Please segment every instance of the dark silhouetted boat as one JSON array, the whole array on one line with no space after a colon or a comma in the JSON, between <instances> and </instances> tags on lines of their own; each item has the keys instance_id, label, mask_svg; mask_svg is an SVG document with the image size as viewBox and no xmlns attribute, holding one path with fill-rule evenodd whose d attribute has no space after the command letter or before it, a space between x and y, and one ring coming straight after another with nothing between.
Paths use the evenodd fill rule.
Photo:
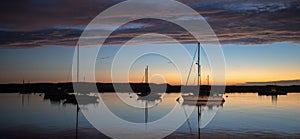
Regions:
<instances>
[{"instance_id":1,"label":"dark silhouetted boat","mask_svg":"<svg viewBox=\"0 0 300 139\"><path fill-rule=\"evenodd\" d=\"M287 92L283 90L276 89L275 87L270 87L270 88L262 90L258 92L258 95L268 95L266 96L271 95L269 96L278 95L287 95Z\"/></svg>"},{"instance_id":2,"label":"dark silhouetted boat","mask_svg":"<svg viewBox=\"0 0 300 139\"><path fill-rule=\"evenodd\" d=\"M208 84L208 88L201 88L201 73L200 56L200 43L198 43L198 50L197 48L198 55L197 64L196 62L198 69L198 75L197 84L199 88L199 93L196 93L194 92L187 95L182 95L182 97L184 101L184 103L190 104L194 104L195 105L199 103L200 104L218 103L224 103L225 101L225 99L221 96L223 95L210 95L210 87ZM197 94L199 95L194 95ZM179 100L178 98L177 101Z\"/></svg>"}]
</instances>

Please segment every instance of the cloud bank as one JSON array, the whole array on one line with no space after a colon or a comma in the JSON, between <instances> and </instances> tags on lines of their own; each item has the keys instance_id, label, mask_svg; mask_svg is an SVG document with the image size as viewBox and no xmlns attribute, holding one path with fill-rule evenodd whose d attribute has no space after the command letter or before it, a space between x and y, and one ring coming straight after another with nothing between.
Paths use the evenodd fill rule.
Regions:
<instances>
[{"instance_id":1,"label":"cloud bank","mask_svg":"<svg viewBox=\"0 0 300 139\"><path fill-rule=\"evenodd\" d=\"M55 45L74 46L86 25L96 16L101 12L110 7L121 2L120 0L88 0L84 1L40 0L21 1L13 0L1 3L0 8L0 47L18 48L21 47L36 47L48 45ZM299 43L300 37L300 1L294 0L269 0L265 1L257 0L246 1L236 0L180 0L179 2L186 4L194 9L202 15L212 27L222 44L258 44L280 42L290 42ZM115 45L121 44L136 36L148 33L159 33L168 35L184 43L195 43L194 39L188 32L176 25L165 21L154 19L143 19L128 23L113 32L110 37L106 40L106 44ZM192 16L187 13L172 13L174 19L183 21L190 20L197 20ZM94 31L110 30L114 25L103 25L93 28ZM164 9L157 9L158 14L164 15ZM119 17L126 17L130 18L130 15L124 15L120 14ZM109 18L119 18L117 17L106 17Z\"/></svg>"}]
</instances>

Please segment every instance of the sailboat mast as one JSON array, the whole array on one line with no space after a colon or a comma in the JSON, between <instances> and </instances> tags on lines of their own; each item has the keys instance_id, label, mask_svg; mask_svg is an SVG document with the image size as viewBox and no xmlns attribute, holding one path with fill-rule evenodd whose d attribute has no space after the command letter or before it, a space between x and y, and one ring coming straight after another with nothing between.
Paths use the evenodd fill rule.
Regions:
<instances>
[{"instance_id":1,"label":"sailboat mast","mask_svg":"<svg viewBox=\"0 0 300 139\"><path fill-rule=\"evenodd\" d=\"M198 71L198 79L197 81L199 88L201 84L201 71L200 67L201 69L200 60L200 44L198 41L198 57L197 61Z\"/></svg>"},{"instance_id":2,"label":"sailboat mast","mask_svg":"<svg viewBox=\"0 0 300 139\"><path fill-rule=\"evenodd\" d=\"M77 45L77 84L79 81L79 45Z\"/></svg>"}]
</instances>

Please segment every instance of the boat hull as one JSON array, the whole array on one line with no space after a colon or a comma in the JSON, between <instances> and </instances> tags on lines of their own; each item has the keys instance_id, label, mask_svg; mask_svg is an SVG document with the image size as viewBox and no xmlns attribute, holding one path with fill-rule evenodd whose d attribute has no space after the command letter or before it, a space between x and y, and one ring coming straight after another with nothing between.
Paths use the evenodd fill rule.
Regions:
<instances>
[{"instance_id":1,"label":"boat hull","mask_svg":"<svg viewBox=\"0 0 300 139\"><path fill-rule=\"evenodd\" d=\"M199 97L195 96L183 96L183 100L184 100L183 104L187 105L204 106L222 106L224 104L225 100L223 97L215 96L197 96Z\"/></svg>"},{"instance_id":2,"label":"boat hull","mask_svg":"<svg viewBox=\"0 0 300 139\"><path fill-rule=\"evenodd\" d=\"M274 92L264 91L260 91L262 92L258 92L258 95L264 95L268 96L277 95L287 95L287 92L281 91Z\"/></svg>"}]
</instances>

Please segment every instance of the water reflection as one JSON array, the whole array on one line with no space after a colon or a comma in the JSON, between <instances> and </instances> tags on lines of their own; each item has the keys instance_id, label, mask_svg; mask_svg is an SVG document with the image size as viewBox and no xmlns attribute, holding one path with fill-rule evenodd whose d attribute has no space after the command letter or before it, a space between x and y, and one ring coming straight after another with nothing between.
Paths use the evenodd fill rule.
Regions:
<instances>
[{"instance_id":1,"label":"water reflection","mask_svg":"<svg viewBox=\"0 0 300 139\"><path fill-rule=\"evenodd\" d=\"M43 97L44 101L49 100L51 105L62 105L64 106L68 104L71 104L76 106L76 113L75 132L75 138L77 139L78 137L78 117L80 109L78 105L78 101L80 101L80 105L85 105L98 103L98 98L97 93L89 93L85 94L75 93L55 92L48 92L44 93L39 93L38 95L39 97ZM29 100L31 95L35 95L38 93L20 93L22 97L22 106L24 106L24 98L25 94L27 97L27 104L29 105L30 100ZM76 94L76 98L75 96Z\"/></svg>"},{"instance_id":2,"label":"water reflection","mask_svg":"<svg viewBox=\"0 0 300 139\"><path fill-rule=\"evenodd\" d=\"M183 102L179 102L181 108L176 112L183 115L188 109L196 108L194 112L190 117L186 116L188 120L179 129L167 138L188 138L209 137L212 135L218 137L245 137L249 136L254 137L271 137L275 136L282 137L291 137L298 138L300 134L300 113L299 109L300 103L300 93L289 93L288 95L272 96L258 96L257 93L229 93L225 98L226 102L221 104L207 103L199 103L192 105ZM9 136L13 138L28 137L32 135L46 136L58 138L76 138L76 121L78 121L78 139L85 136L106 138L103 134L99 133L84 117L80 111L85 111L92 107L96 107L99 102L97 93L79 94L79 98L84 102L82 109L78 111L74 102L74 94L70 94L61 96L47 96L43 93L20 94L18 93L2 93L0 96L0 108L1 112L0 121L0 136ZM170 111L177 102L176 99L181 95L177 93L159 93L146 97L140 97L133 93L122 93L122 95L132 102L141 106L141 108L134 108L127 104L116 100L114 93L100 93L101 97L110 105L111 110L124 119L130 121L141 123L149 123L162 117ZM201 133L199 136L200 131L199 127L204 110L213 111L218 109L218 112L209 124L205 128L201 129ZM30 131L24 129L34 129L39 129ZM78 119L75 118L78 113Z\"/></svg>"},{"instance_id":3,"label":"water reflection","mask_svg":"<svg viewBox=\"0 0 300 139\"><path fill-rule=\"evenodd\" d=\"M153 104L158 105L161 101L162 103L162 97L163 93L155 93L153 92L145 96L143 96L139 95L137 101L143 101L145 105L144 107L145 115L145 119L144 123L146 124L147 127L149 113L148 110L149 106L148 108L148 103L155 103Z\"/></svg>"},{"instance_id":4,"label":"water reflection","mask_svg":"<svg viewBox=\"0 0 300 139\"><path fill-rule=\"evenodd\" d=\"M272 103L276 105L277 104L278 96L277 95L273 95L272 98Z\"/></svg>"},{"instance_id":5,"label":"water reflection","mask_svg":"<svg viewBox=\"0 0 300 139\"><path fill-rule=\"evenodd\" d=\"M258 94L259 97L262 97L271 98L271 101L273 105L277 105L278 97L279 96L281 96L276 94L269 95L271 94L265 95ZM285 95L280 95L282 96L286 96L288 94L283 94Z\"/></svg>"},{"instance_id":6,"label":"water reflection","mask_svg":"<svg viewBox=\"0 0 300 139\"><path fill-rule=\"evenodd\" d=\"M191 98L190 100L190 96L186 97L183 97L183 100L182 100L179 98L175 100L179 103L182 103L182 108L186 116L187 120L187 124L188 124L191 136L193 135L192 133L192 129L191 124L189 119L191 118L187 117L186 111L184 106L186 105L190 107L196 107L197 109L197 123L198 138L200 139L200 136L202 112L203 112L204 108L208 108L208 111L213 111L218 110L218 109L223 107L223 105L225 102L222 96L219 96L215 99L211 98L210 100L209 97L210 96L200 96L195 99L196 98ZM212 95L211 97L213 97Z\"/></svg>"},{"instance_id":7,"label":"water reflection","mask_svg":"<svg viewBox=\"0 0 300 139\"><path fill-rule=\"evenodd\" d=\"M93 104L98 103L98 96L94 93L83 94L67 93L45 93L44 95L44 99L47 100L49 99L52 104L72 104L76 105L78 100L79 102L80 100L80 104L83 105ZM76 98L75 96L76 94Z\"/></svg>"},{"instance_id":8,"label":"water reflection","mask_svg":"<svg viewBox=\"0 0 300 139\"><path fill-rule=\"evenodd\" d=\"M136 93L100 93L101 100L102 100L112 113L113 113L120 118L127 121L135 123L147 123L155 121L165 116L169 112L173 109L175 102L173 98L168 97L164 97L166 93L152 92L148 95L144 96L137 95ZM176 93L175 95L177 96L180 94Z\"/></svg>"}]
</instances>

